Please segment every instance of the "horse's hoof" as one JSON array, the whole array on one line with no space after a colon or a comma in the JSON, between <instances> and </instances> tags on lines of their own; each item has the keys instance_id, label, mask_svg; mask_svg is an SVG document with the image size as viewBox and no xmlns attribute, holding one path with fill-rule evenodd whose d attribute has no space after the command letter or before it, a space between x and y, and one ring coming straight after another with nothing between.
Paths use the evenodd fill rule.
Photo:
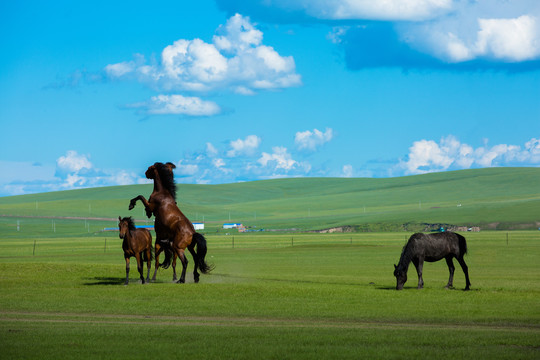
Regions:
<instances>
[{"instance_id":1,"label":"horse's hoof","mask_svg":"<svg viewBox=\"0 0 540 360\"><path fill-rule=\"evenodd\" d=\"M186 283L184 282L186 281L181 279L176 282L179 284L181 284Z\"/></svg>"}]
</instances>

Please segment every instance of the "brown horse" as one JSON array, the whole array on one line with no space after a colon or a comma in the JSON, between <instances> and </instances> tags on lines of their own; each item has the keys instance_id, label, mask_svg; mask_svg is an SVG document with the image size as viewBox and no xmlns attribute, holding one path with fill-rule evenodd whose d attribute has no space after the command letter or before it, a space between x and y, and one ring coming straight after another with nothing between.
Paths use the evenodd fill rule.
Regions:
<instances>
[{"instance_id":1,"label":"brown horse","mask_svg":"<svg viewBox=\"0 0 540 360\"><path fill-rule=\"evenodd\" d=\"M123 218L119 217L119 236L123 241L122 246L126 263L126 276L125 285L128 285L129 281L130 261L130 257L135 257L137 261L137 266L140 276L141 281L144 285L145 281L143 274L143 261L147 261L147 282L149 279L149 275L152 257L152 238L150 232L146 229L137 229L132 218L128 217Z\"/></svg>"},{"instance_id":2,"label":"brown horse","mask_svg":"<svg viewBox=\"0 0 540 360\"><path fill-rule=\"evenodd\" d=\"M143 203L148 217L155 216L156 245L156 254L160 253L163 246L166 251L166 260L161 266L167 268L170 262L170 252L166 250L170 247L174 256L180 258L183 268L178 283L184 283L188 262L185 252L186 247L192 255L195 263L194 268L194 281L198 283L199 279L198 267L205 275L213 269L205 261L207 250L206 240L203 235L196 232L192 224L176 205L176 187L173 172L175 165L169 162L165 164L161 163L156 163L148 168L145 174L147 178L154 180L154 190L147 201L142 194L130 200L129 210L133 209L138 199ZM159 263L156 259L156 272ZM176 272L174 268L174 279L176 279ZM174 260L172 268L176 266Z\"/></svg>"}]
</instances>

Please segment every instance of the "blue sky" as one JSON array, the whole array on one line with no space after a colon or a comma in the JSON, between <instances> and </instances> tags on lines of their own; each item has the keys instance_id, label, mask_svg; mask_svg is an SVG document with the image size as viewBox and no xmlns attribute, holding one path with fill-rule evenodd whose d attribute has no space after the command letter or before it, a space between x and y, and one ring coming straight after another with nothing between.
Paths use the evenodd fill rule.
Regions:
<instances>
[{"instance_id":1,"label":"blue sky","mask_svg":"<svg viewBox=\"0 0 540 360\"><path fill-rule=\"evenodd\" d=\"M0 120L2 131L0 146L0 196L103 186L145 183L144 170L155 162L175 162L177 182L214 184L286 177L392 177L440 171L499 166L540 166L540 3L535 0L493 1L420 0L376 2L364 0L305 1L301 0L250 1L204 0L194 1L66 2L4 2L0 3Z\"/></svg>"}]
</instances>

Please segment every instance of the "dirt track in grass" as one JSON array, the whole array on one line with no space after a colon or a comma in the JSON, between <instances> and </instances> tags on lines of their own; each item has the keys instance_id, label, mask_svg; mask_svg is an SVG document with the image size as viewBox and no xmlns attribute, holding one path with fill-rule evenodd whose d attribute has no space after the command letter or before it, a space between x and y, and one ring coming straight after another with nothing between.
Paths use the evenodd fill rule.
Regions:
<instances>
[{"instance_id":1,"label":"dirt track in grass","mask_svg":"<svg viewBox=\"0 0 540 360\"><path fill-rule=\"evenodd\" d=\"M408 322L362 321L342 321L334 319L295 319L273 318L239 317L211 317L189 316L156 316L134 315L100 314L69 313L26 312L16 311L0 311L0 323L26 322L39 323L62 323L108 325L144 325L188 327L192 326L225 327L266 327L289 328L327 328L374 329L453 329L514 331L519 332L523 331L540 333L540 325L492 324L432 324Z\"/></svg>"}]
</instances>

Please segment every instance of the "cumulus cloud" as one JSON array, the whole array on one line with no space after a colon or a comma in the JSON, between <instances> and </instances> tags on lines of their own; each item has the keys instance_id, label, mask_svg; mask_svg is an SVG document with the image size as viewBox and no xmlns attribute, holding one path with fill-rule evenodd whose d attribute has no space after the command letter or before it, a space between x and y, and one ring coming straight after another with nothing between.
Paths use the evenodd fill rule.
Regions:
<instances>
[{"instance_id":1,"label":"cumulus cloud","mask_svg":"<svg viewBox=\"0 0 540 360\"><path fill-rule=\"evenodd\" d=\"M76 150L69 150L63 155L57 158L55 164L51 164L13 163L0 162L0 195L15 195L53 191L58 191L94 187L124 185L148 183L147 179L134 172L123 169L98 169L90 160L90 155L79 154ZM9 173L1 170L10 169ZM18 171L13 172L14 168Z\"/></svg>"},{"instance_id":2,"label":"cumulus cloud","mask_svg":"<svg viewBox=\"0 0 540 360\"><path fill-rule=\"evenodd\" d=\"M476 148L469 145L461 143L455 136L450 135L443 138L438 142L431 140L424 140L415 141L409 149L409 153L406 160L401 162L399 166L404 169L406 174L418 174L455 169L466 169L474 167L486 167L510 165L536 165L540 164L540 139L533 138L525 143L524 148L518 145L498 144L490 147L486 145Z\"/></svg>"},{"instance_id":3,"label":"cumulus cloud","mask_svg":"<svg viewBox=\"0 0 540 360\"><path fill-rule=\"evenodd\" d=\"M314 151L320 146L332 140L333 136L333 131L331 128L327 128L324 133L317 129L315 129L312 131L308 130L301 132L297 132L295 136L295 144L299 150L307 150Z\"/></svg>"},{"instance_id":4,"label":"cumulus cloud","mask_svg":"<svg viewBox=\"0 0 540 360\"><path fill-rule=\"evenodd\" d=\"M273 47L263 44L263 33L252 24L249 18L236 13L223 25L219 27L211 43L198 39L180 39L163 49L160 62L148 64L140 55L133 60L107 65L104 72L112 79L135 79L154 88L167 91L179 91L206 92L214 90L227 90L242 94L251 94L260 89L279 89L301 85L301 77L296 72L293 56L282 56Z\"/></svg>"},{"instance_id":5,"label":"cumulus cloud","mask_svg":"<svg viewBox=\"0 0 540 360\"><path fill-rule=\"evenodd\" d=\"M480 17L473 19L465 20L466 24L459 24L453 19L447 23L443 20L434 23L413 25L403 29L404 36L412 47L431 54L441 60L452 63L459 63L477 59L489 61L498 61L512 63L534 60L540 58L540 25L537 17L529 14L514 17L496 18L488 18Z\"/></svg>"},{"instance_id":6,"label":"cumulus cloud","mask_svg":"<svg viewBox=\"0 0 540 360\"><path fill-rule=\"evenodd\" d=\"M144 109L147 114L169 114L195 116L209 116L217 114L221 112L220 106L213 102L203 100L197 97L188 97L180 95L159 95L153 97L147 102L132 104L127 107Z\"/></svg>"},{"instance_id":7,"label":"cumulus cloud","mask_svg":"<svg viewBox=\"0 0 540 360\"><path fill-rule=\"evenodd\" d=\"M92 168L92 165L87 156L88 155L79 155L75 150L68 150L65 156L61 156L56 160L58 170L69 173L74 172L76 173L82 170L86 169L88 170Z\"/></svg>"},{"instance_id":8,"label":"cumulus cloud","mask_svg":"<svg viewBox=\"0 0 540 360\"><path fill-rule=\"evenodd\" d=\"M243 155L253 155L259 146L261 142L261 138L255 135L248 135L244 140L240 139L235 140L230 142L231 149L227 152L227 156L232 157Z\"/></svg>"},{"instance_id":9,"label":"cumulus cloud","mask_svg":"<svg viewBox=\"0 0 540 360\"><path fill-rule=\"evenodd\" d=\"M540 3L535 0L456 1L452 0L415 0L407 1L395 0L381 1L359 0L306 1L302 0L287 0L238 2L233 0L217 0L218 6L230 12L239 11L268 22L309 23L317 22L332 25L328 39L343 49L347 66L353 70L374 67L428 68L462 70L468 71L482 68L521 71L526 71L540 68Z\"/></svg>"},{"instance_id":10,"label":"cumulus cloud","mask_svg":"<svg viewBox=\"0 0 540 360\"><path fill-rule=\"evenodd\" d=\"M259 158L258 163L264 167L271 167L275 169L290 170L296 165L297 165L297 161L293 160L291 155L288 153L287 148L279 146L272 147L273 153L269 153L263 152L261 157Z\"/></svg>"}]
</instances>

